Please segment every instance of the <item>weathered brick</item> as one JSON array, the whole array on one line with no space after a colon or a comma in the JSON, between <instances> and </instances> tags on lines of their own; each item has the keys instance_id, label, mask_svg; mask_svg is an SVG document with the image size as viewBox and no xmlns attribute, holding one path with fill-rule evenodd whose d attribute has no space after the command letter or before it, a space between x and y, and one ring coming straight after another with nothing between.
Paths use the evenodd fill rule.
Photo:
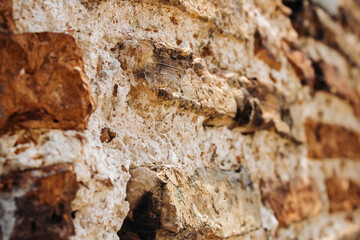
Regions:
<instances>
[{"instance_id":1,"label":"weathered brick","mask_svg":"<svg viewBox=\"0 0 360 240\"><path fill-rule=\"evenodd\" d=\"M82 129L86 126L89 116L94 109L94 100L89 86L86 79L82 57L83 53L76 45L75 41L71 36L60 33L26 33L22 34L0 33L0 78L0 130L12 128L51 128Z\"/></svg>"},{"instance_id":2,"label":"weathered brick","mask_svg":"<svg viewBox=\"0 0 360 240\"><path fill-rule=\"evenodd\" d=\"M120 237L137 235L142 239L196 239L197 234L204 236L225 238L245 234L260 227L259 199L252 187L252 182L245 168L241 168L240 172L226 172L198 169L192 177L173 169L164 169L158 172L154 172L146 168L139 168L131 171L132 177L128 185L127 198L130 204L131 212L119 233Z\"/></svg>"},{"instance_id":3,"label":"weathered brick","mask_svg":"<svg viewBox=\"0 0 360 240\"><path fill-rule=\"evenodd\" d=\"M317 215L322 210L322 203L320 199L318 191L312 179L305 180L299 179L293 179L285 183L279 181L267 180L261 182L262 196L263 201L268 203L273 210L278 221L280 227L287 226L291 224Z\"/></svg>"},{"instance_id":4,"label":"weathered brick","mask_svg":"<svg viewBox=\"0 0 360 240\"><path fill-rule=\"evenodd\" d=\"M329 208L330 212L345 211L354 209L360 207L360 186L356 183L350 179L346 179L335 177L330 178L326 179L327 194L329 199L330 206Z\"/></svg>"},{"instance_id":5,"label":"weathered brick","mask_svg":"<svg viewBox=\"0 0 360 240\"><path fill-rule=\"evenodd\" d=\"M15 25L13 21L12 10L13 3L12 0L0 0L0 32L10 32L15 30Z\"/></svg>"},{"instance_id":6,"label":"weathered brick","mask_svg":"<svg viewBox=\"0 0 360 240\"><path fill-rule=\"evenodd\" d=\"M305 123L305 130L307 139L308 153L308 157L314 159L337 158L360 159L360 134L353 130L337 125L318 122L311 119L307 119Z\"/></svg>"},{"instance_id":7,"label":"weathered brick","mask_svg":"<svg viewBox=\"0 0 360 240\"><path fill-rule=\"evenodd\" d=\"M74 173L72 164L68 163L64 163L49 166L37 169L31 169L0 176L0 220L1 226L0 237L2 234L2 239L68 239L68 236L74 233L74 228L71 218L71 202L75 197L77 186L76 177Z\"/></svg>"}]
</instances>

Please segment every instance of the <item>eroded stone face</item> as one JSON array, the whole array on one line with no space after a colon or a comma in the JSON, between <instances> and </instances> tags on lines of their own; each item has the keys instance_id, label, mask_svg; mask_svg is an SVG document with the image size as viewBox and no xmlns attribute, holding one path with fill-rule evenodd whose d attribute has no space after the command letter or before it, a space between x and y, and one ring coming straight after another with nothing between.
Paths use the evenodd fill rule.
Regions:
<instances>
[{"instance_id":1,"label":"eroded stone face","mask_svg":"<svg viewBox=\"0 0 360 240\"><path fill-rule=\"evenodd\" d=\"M332 124L317 122L311 119L307 119L305 123L305 129L307 138L308 150L308 157L314 159L337 158L360 159L360 137L359 133L353 130L340 126Z\"/></svg>"},{"instance_id":2,"label":"eroded stone face","mask_svg":"<svg viewBox=\"0 0 360 240\"><path fill-rule=\"evenodd\" d=\"M195 56L191 50L168 45L161 43L154 43L150 41L142 41L132 44L129 42L123 44L119 50L119 59L123 68L132 70L138 80L138 85L131 90L130 95L132 102L136 100L140 102L145 89L149 98L155 103L179 106L180 109L198 113L205 116L208 125L230 124L236 113L236 102L230 88L225 79L210 73L202 59Z\"/></svg>"},{"instance_id":3,"label":"eroded stone face","mask_svg":"<svg viewBox=\"0 0 360 240\"><path fill-rule=\"evenodd\" d=\"M259 198L252 186L252 182L249 174L245 168L240 168L239 172L227 172L199 169L191 176L174 169L164 169L156 173L146 168L139 168L131 171L132 177L128 185L127 198L130 204L131 211L120 233L120 237L126 237L138 235L141 239L163 239L183 239L191 236L191 239L197 239L206 236L225 238L244 234L257 229L261 226L259 207Z\"/></svg>"},{"instance_id":4,"label":"eroded stone face","mask_svg":"<svg viewBox=\"0 0 360 240\"><path fill-rule=\"evenodd\" d=\"M113 48L121 64L122 68L133 73L137 81L129 93L129 104L137 110L146 112L149 105L163 105L167 107L174 106L178 107L180 111L186 111L205 116L204 124L208 126L221 126L238 127L244 132L252 132L259 129L271 129L284 134L291 135L292 121L286 97L272 85L263 83L259 80L255 79L250 80L245 77L233 72L221 71L210 73L203 59L195 55L189 49L172 46L162 43L156 43L149 41L140 41L136 42L126 41Z\"/></svg>"},{"instance_id":5,"label":"eroded stone face","mask_svg":"<svg viewBox=\"0 0 360 240\"><path fill-rule=\"evenodd\" d=\"M229 84L233 89L234 94L237 104L237 114L235 118L236 122L235 126L242 129L245 132L250 132L262 129L273 130L277 132L288 136L292 135L291 130L293 123L292 117L286 97L273 86L268 84L265 84L255 79L250 80L233 73L224 73L223 75Z\"/></svg>"},{"instance_id":6,"label":"eroded stone face","mask_svg":"<svg viewBox=\"0 0 360 240\"><path fill-rule=\"evenodd\" d=\"M37 169L31 169L0 176L0 220L1 230L0 235L4 240L13 239L68 239L68 236L74 234L74 228L71 218L71 202L75 197L77 186L76 177L74 173L72 164L68 163L61 163Z\"/></svg>"},{"instance_id":7,"label":"eroded stone face","mask_svg":"<svg viewBox=\"0 0 360 240\"><path fill-rule=\"evenodd\" d=\"M82 129L86 126L89 116L94 110L95 104L88 84L85 75L82 57L83 53L76 45L75 41L71 36L60 33L35 33L13 34L0 33L0 85L0 129L3 130L13 128L50 128L73 129Z\"/></svg>"},{"instance_id":8,"label":"eroded stone face","mask_svg":"<svg viewBox=\"0 0 360 240\"><path fill-rule=\"evenodd\" d=\"M287 226L292 223L307 219L316 215L322 210L322 204L319 193L314 182L310 179L303 180L299 179L293 179L285 183L270 180L262 182L262 193L263 201L268 203L272 208L279 223L279 226Z\"/></svg>"}]
</instances>

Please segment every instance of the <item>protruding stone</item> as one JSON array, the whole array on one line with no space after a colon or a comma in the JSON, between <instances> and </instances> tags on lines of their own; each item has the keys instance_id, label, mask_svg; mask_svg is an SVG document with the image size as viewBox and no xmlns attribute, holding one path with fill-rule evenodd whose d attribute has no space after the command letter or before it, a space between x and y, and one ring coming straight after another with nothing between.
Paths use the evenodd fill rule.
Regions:
<instances>
[{"instance_id":1,"label":"protruding stone","mask_svg":"<svg viewBox=\"0 0 360 240\"><path fill-rule=\"evenodd\" d=\"M262 189L262 197L263 201L268 203L273 210L278 221L280 227L289 225L292 223L301 221L314 216L318 214L322 208L322 203L320 199L318 191L314 182L310 179L304 180L298 179L294 179L289 182L283 183L276 181L269 180L267 181L262 181L261 185Z\"/></svg>"},{"instance_id":2,"label":"protruding stone","mask_svg":"<svg viewBox=\"0 0 360 240\"><path fill-rule=\"evenodd\" d=\"M75 197L77 186L76 177L74 173L72 164L68 163L64 163L49 166L37 169L32 169L0 176L0 220L2 239L6 240L25 239L68 239L68 236L74 233L74 228L71 218L71 202Z\"/></svg>"},{"instance_id":3,"label":"protruding stone","mask_svg":"<svg viewBox=\"0 0 360 240\"><path fill-rule=\"evenodd\" d=\"M236 74L232 73L224 74L224 78L227 80L229 84L234 90L233 90L237 104L236 127L241 128L243 132L252 132L261 129L273 130L287 136L291 137L291 130L293 122L289 106L284 95L273 86L263 83L256 79L249 80L245 77L240 77Z\"/></svg>"},{"instance_id":4,"label":"protruding stone","mask_svg":"<svg viewBox=\"0 0 360 240\"><path fill-rule=\"evenodd\" d=\"M89 116L93 112L95 105L93 97L85 75L84 66L82 57L83 53L76 45L75 41L71 36L60 33L45 33L35 33L13 34L0 33L0 130L15 128L50 128L73 129L82 129L86 126Z\"/></svg>"},{"instance_id":5,"label":"protruding stone","mask_svg":"<svg viewBox=\"0 0 360 240\"><path fill-rule=\"evenodd\" d=\"M173 169L164 169L156 173L146 168L139 168L131 171L132 177L128 185L127 198L130 204L131 211L119 233L120 237L136 236L142 239L190 239L198 235L212 237L224 238L241 235L260 228L261 224L259 209L259 198L253 188L250 176L245 168L241 168L239 173L235 172L224 172L202 169L198 169L192 177Z\"/></svg>"},{"instance_id":6,"label":"protruding stone","mask_svg":"<svg viewBox=\"0 0 360 240\"><path fill-rule=\"evenodd\" d=\"M183 110L197 113L206 116L206 125L222 125L231 123L236 114L236 103L230 88L225 79L210 73L202 59L195 56L189 49L185 49L161 43L155 43L148 41L141 41L132 45L128 43L123 44L119 49L119 59L123 69L129 69L137 76L138 80L137 86L133 87L129 95L132 99L131 104L134 105L142 100L137 100L147 93L147 99L154 103L165 105L174 105Z\"/></svg>"}]
</instances>

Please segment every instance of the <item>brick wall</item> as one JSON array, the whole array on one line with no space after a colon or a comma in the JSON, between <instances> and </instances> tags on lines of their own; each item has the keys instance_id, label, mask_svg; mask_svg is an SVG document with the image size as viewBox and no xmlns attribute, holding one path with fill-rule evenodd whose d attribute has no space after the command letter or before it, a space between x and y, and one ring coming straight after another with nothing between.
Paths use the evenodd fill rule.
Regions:
<instances>
[{"instance_id":1,"label":"brick wall","mask_svg":"<svg viewBox=\"0 0 360 240\"><path fill-rule=\"evenodd\" d=\"M339 1L277 0L181 0L49 0L39 1L0 0L0 239L200 239L360 239L360 4L358 0Z\"/></svg>"}]
</instances>

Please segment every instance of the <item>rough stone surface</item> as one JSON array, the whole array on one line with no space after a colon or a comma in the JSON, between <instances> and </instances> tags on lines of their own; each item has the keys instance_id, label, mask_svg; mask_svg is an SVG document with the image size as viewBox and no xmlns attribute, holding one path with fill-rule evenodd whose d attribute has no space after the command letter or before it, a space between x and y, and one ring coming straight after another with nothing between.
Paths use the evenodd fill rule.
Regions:
<instances>
[{"instance_id":1,"label":"rough stone surface","mask_svg":"<svg viewBox=\"0 0 360 240\"><path fill-rule=\"evenodd\" d=\"M144 41L136 44L127 43L121 44L119 51L119 57L122 68L126 70L130 68L139 79L139 88L132 89L129 95L135 98L141 97L144 93L139 93L147 90L143 87L148 84L147 88L155 93L154 95L160 97L159 103L164 104L169 101L168 105L173 105L177 104L181 109L193 111L201 114L208 118L207 124L216 124L217 121L228 122L236 116L236 101L226 80L210 73L202 59L195 56L191 50L173 46L168 46L161 43L152 43L148 41ZM178 99L178 103L173 103L172 99ZM127 59L126 56L133 56L133 59Z\"/></svg>"},{"instance_id":2,"label":"rough stone surface","mask_svg":"<svg viewBox=\"0 0 360 240\"><path fill-rule=\"evenodd\" d=\"M90 92L90 89L85 76L82 57L82 51L78 49L74 40L71 36L59 33L34 33L14 34L0 33L0 113L0 130L12 128L50 128L73 129L82 129L86 126L89 116L94 109L94 100Z\"/></svg>"},{"instance_id":3,"label":"rough stone surface","mask_svg":"<svg viewBox=\"0 0 360 240\"><path fill-rule=\"evenodd\" d=\"M0 0L0 29L3 45L0 50L0 124L0 173L4 175L39 169L55 164L72 163L79 189L71 204L74 233L71 240L90 239L140 239L144 236L151 239L357 239L360 229L360 211L354 190L360 185L359 137L360 131L359 97L360 89L360 5L358 0L298 0L173 0L169 1L141 0L26 0ZM343 198L334 197L333 192L342 192Z\"/></svg>"},{"instance_id":4,"label":"rough stone surface","mask_svg":"<svg viewBox=\"0 0 360 240\"><path fill-rule=\"evenodd\" d=\"M0 176L0 197L1 229L0 233L1 239L68 239L69 235L74 235L74 228L71 217L71 202L75 197L76 192L78 188L72 164L68 163L61 163L63 164L51 165L43 168L31 169Z\"/></svg>"},{"instance_id":5,"label":"rough stone surface","mask_svg":"<svg viewBox=\"0 0 360 240\"><path fill-rule=\"evenodd\" d=\"M157 173L146 168L137 168L130 172L132 176L127 187L127 199L130 204L130 214L119 233L120 238L136 234L141 239L163 239L182 239L191 236L201 240L202 236L225 238L241 235L259 229L261 225L259 207L260 200L254 189L248 171L244 168L240 168L238 172L226 172L197 169L194 175L189 176L174 169L163 169Z\"/></svg>"}]
</instances>

